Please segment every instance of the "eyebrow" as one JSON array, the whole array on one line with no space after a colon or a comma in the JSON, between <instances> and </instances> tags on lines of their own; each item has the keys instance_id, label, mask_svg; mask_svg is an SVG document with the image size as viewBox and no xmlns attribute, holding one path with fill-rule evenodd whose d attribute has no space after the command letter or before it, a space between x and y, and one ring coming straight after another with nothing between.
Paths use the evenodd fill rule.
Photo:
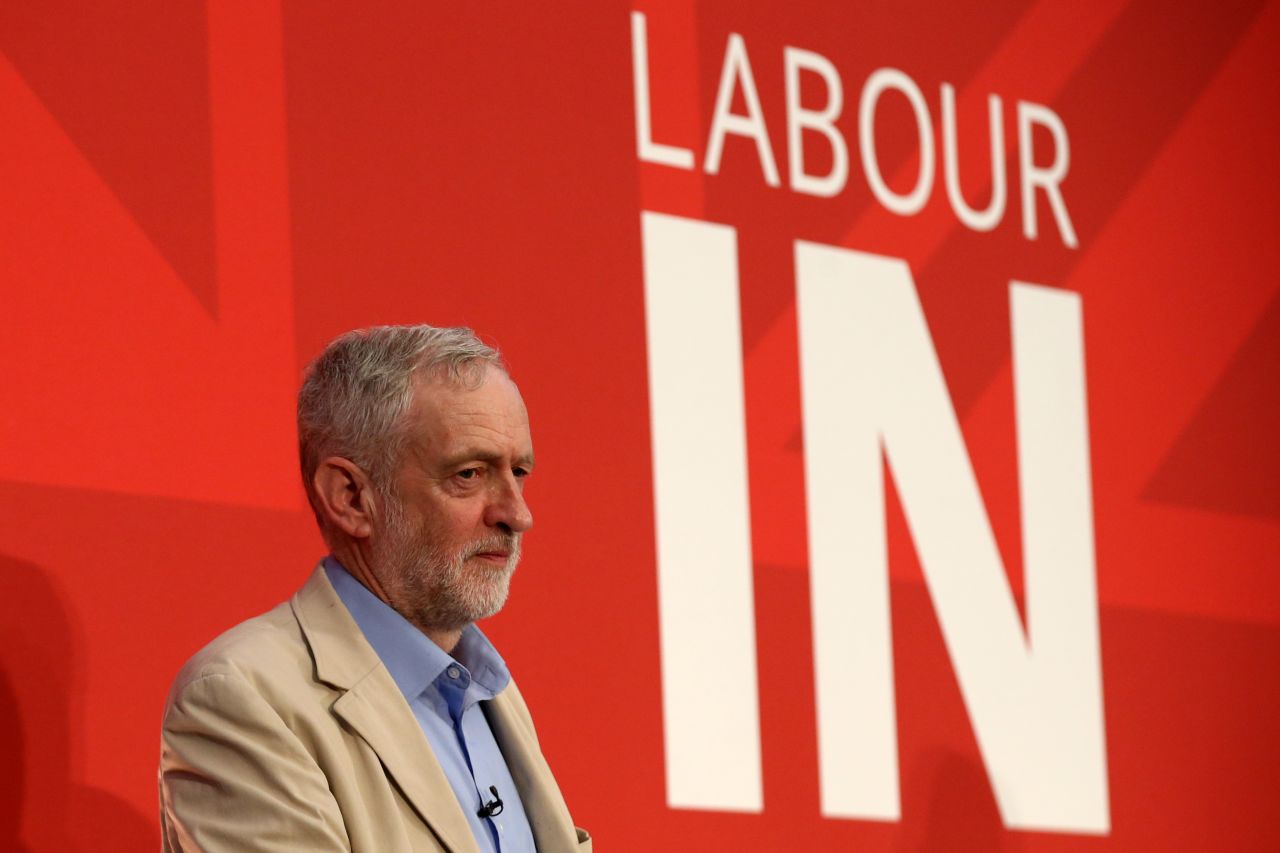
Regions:
<instances>
[{"instance_id":1,"label":"eyebrow","mask_svg":"<svg viewBox=\"0 0 1280 853\"><path fill-rule=\"evenodd\" d=\"M477 448L466 448L447 457L443 462L444 467L453 467L468 461L480 461L488 463L493 463L502 460L504 455ZM533 453L519 455L513 460L515 465L531 469L536 465Z\"/></svg>"}]
</instances>

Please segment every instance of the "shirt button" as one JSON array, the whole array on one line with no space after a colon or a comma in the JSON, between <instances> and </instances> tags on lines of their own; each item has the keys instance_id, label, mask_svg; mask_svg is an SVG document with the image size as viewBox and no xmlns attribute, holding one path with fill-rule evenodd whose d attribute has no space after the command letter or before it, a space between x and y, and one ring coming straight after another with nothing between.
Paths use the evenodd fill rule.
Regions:
<instances>
[{"instance_id":1,"label":"shirt button","mask_svg":"<svg viewBox=\"0 0 1280 853\"><path fill-rule=\"evenodd\" d=\"M458 679L461 674L460 669L454 666L449 666L446 671L447 675L452 679Z\"/></svg>"}]
</instances>

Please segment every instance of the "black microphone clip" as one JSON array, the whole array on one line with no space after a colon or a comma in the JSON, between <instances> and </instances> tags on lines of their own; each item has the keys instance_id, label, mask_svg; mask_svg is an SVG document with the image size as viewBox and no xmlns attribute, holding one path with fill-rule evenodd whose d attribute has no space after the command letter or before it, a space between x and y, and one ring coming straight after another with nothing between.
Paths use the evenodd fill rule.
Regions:
<instances>
[{"instance_id":1,"label":"black microphone clip","mask_svg":"<svg viewBox=\"0 0 1280 853\"><path fill-rule=\"evenodd\" d=\"M478 810L477 814L481 819L490 818L499 815L503 810L503 803L495 786L491 785L489 789L493 796L493 800L482 805Z\"/></svg>"}]
</instances>

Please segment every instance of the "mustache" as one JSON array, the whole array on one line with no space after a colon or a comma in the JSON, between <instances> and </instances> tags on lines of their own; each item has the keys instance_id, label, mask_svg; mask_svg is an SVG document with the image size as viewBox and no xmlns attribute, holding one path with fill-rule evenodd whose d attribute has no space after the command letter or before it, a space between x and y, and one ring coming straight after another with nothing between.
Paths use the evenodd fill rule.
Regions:
<instances>
[{"instance_id":1,"label":"mustache","mask_svg":"<svg viewBox=\"0 0 1280 853\"><path fill-rule=\"evenodd\" d=\"M521 535L517 533L497 534L469 544L460 555L462 562L481 553L491 553L498 552L507 554L509 560L513 558L518 559L521 552Z\"/></svg>"}]
</instances>

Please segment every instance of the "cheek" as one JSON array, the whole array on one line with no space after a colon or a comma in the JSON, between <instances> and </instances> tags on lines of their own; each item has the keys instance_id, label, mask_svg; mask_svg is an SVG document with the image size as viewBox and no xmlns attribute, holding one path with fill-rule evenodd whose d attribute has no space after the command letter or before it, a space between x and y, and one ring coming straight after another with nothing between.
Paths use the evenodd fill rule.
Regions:
<instances>
[{"instance_id":1,"label":"cheek","mask_svg":"<svg viewBox=\"0 0 1280 853\"><path fill-rule=\"evenodd\" d=\"M446 505L434 507L431 513L426 516L426 529L439 540L457 544L465 543L475 538L483 528L483 506L480 502L454 501Z\"/></svg>"}]
</instances>

